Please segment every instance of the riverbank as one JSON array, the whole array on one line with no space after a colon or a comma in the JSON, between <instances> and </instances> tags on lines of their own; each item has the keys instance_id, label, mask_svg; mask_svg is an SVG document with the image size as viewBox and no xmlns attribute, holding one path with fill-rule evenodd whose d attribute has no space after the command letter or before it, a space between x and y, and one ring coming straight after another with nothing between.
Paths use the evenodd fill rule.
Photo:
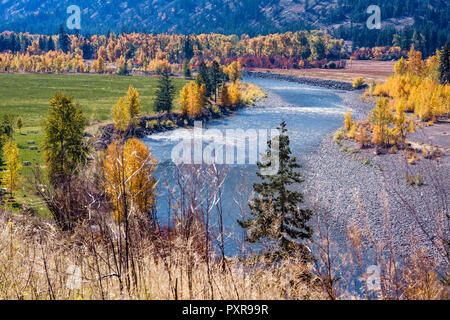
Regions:
<instances>
[{"instance_id":1,"label":"riverbank","mask_svg":"<svg viewBox=\"0 0 450 320\"><path fill-rule=\"evenodd\" d=\"M344 252L347 239L346 234L352 222L360 229L370 232L377 245L382 246L392 245L397 254L403 258L410 257L419 247L428 249L430 254L442 262L446 259L436 249L437 236L442 231L448 240L448 220L438 223L440 213L448 210L449 171L445 161L437 162L436 160L422 159L414 164L410 164L402 153L376 155L368 150L359 150L353 142L343 141L342 146L337 145L333 138L334 133L331 132L325 136L315 152L301 159L305 181L302 186L309 206L315 208L326 216L333 238L339 246L339 252ZM343 102L353 110L357 120L365 118L373 106L369 104L361 102L359 92L347 92L342 94ZM407 184L406 175L415 176L420 175L423 179L422 186ZM373 247L368 238L365 244Z\"/></svg>"},{"instance_id":2,"label":"riverbank","mask_svg":"<svg viewBox=\"0 0 450 320\"><path fill-rule=\"evenodd\" d=\"M395 61L358 60L347 60L346 67L342 69L303 68L301 69L274 69L254 68L253 71L266 72L296 76L297 77L307 78L324 79L350 83L357 77L363 77L366 81L366 83L371 83L372 81L379 82L384 82L387 78L393 74Z\"/></svg>"},{"instance_id":3,"label":"riverbank","mask_svg":"<svg viewBox=\"0 0 450 320\"><path fill-rule=\"evenodd\" d=\"M369 150L359 150L353 142L343 140L341 147L334 142L333 137L335 129L326 134L313 152L305 154L299 150L291 149L303 166L301 172L305 181L299 187L305 194L305 199L309 208L314 208L317 214L325 214L333 240L337 246L337 252L346 252L347 232L353 222L359 229L369 231L377 244L385 246L391 243L398 255L404 258L409 256L418 248L417 243L430 250L430 254L443 261L438 251L430 249L436 247L431 242L436 240L439 226L437 213L448 207L448 196L446 192L450 187L448 179L443 179L449 175L448 167L434 160L423 159L411 166L401 153L376 155ZM360 98L362 91L335 91L342 98L342 104L351 108L354 121L365 119L375 104L362 102ZM256 107L285 107L289 104L272 91L265 89L266 99L256 103ZM406 174L413 176L423 174L423 185L418 186L407 184ZM365 238L365 246L374 248L370 241ZM292 131L297 128L287 128Z\"/></svg>"},{"instance_id":4,"label":"riverbank","mask_svg":"<svg viewBox=\"0 0 450 320\"><path fill-rule=\"evenodd\" d=\"M333 89L337 89L342 90L351 91L355 90L351 83L340 81L323 79L317 78L301 77L292 75L276 73L268 72L264 72L244 70L242 75L252 77L268 79L279 80L298 83L307 85L316 86Z\"/></svg>"}]
</instances>

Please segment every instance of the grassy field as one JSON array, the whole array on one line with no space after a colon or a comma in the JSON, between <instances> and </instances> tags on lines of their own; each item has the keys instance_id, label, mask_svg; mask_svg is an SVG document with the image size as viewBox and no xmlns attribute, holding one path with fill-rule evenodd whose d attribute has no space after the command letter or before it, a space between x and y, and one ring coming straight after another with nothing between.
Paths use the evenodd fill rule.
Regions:
<instances>
[{"instance_id":1,"label":"grassy field","mask_svg":"<svg viewBox=\"0 0 450 320\"><path fill-rule=\"evenodd\" d=\"M153 105L156 92L157 78L151 77L129 77L123 76L67 74L60 75L52 74L0 74L0 116L7 114L22 117L23 127L20 131L16 129L14 139L20 149L20 155L21 161L27 161L33 164L43 165L42 145L43 137L42 125L47 113L50 98L56 93L62 92L73 97L75 103L79 104L92 125L112 119L112 108L119 98L125 96L130 83L134 86L140 94L144 114L153 114ZM181 79L173 79L178 93L188 81ZM23 202L26 192L22 187L16 196L18 203ZM24 166L22 170L23 182L31 172L31 166ZM175 110L179 107L176 101Z\"/></svg>"}]
</instances>

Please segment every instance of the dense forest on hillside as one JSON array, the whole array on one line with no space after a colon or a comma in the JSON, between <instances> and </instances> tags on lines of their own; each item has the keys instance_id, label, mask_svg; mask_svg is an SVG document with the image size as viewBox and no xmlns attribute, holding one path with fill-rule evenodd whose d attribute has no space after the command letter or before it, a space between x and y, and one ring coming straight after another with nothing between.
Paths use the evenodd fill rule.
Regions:
<instances>
[{"instance_id":1,"label":"dense forest on hillside","mask_svg":"<svg viewBox=\"0 0 450 320\"><path fill-rule=\"evenodd\" d=\"M433 54L436 48L440 47L449 39L450 31L448 20L450 13L449 1L439 0L401 0L386 1L376 0L325 0L321 1L307 0L227 0L223 1L211 0L190 1L186 0L127 1L113 0L106 2L94 2L85 0L69 1L46 0L48 1L24 0L19 2L15 1L3 1L0 5L0 30L6 30L45 34L55 34L60 24L64 24L68 16L66 10L68 6L74 4L79 5L82 11L82 34L104 34L126 32L140 32L153 33L172 32L182 34L213 32L238 35L247 34L251 36L280 32L316 29L326 29L335 37L353 41L356 47L398 45L407 50L412 43L427 55ZM381 9L382 30L369 30L364 26L369 15L366 11L369 5L379 5Z\"/></svg>"},{"instance_id":2,"label":"dense forest on hillside","mask_svg":"<svg viewBox=\"0 0 450 320\"><path fill-rule=\"evenodd\" d=\"M180 64L185 61L191 65L199 66L202 61L218 60L223 64L229 64L238 59L244 67L270 67L287 68L320 67L339 68L344 67L342 59L350 57L342 39L335 39L321 31L304 31L255 37L214 34L204 34L187 36L162 34L154 35L141 33L84 36L78 35L68 35L61 26L58 36L19 34L13 33L0 35L0 57L0 70L5 71L51 72L71 71L86 72L85 60L95 60L91 68L103 74L111 63L114 68L126 64L126 68L139 67L141 71L158 71L162 67L172 64ZM401 51L397 48L393 52L398 58Z\"/></svg>"}]
</instances>

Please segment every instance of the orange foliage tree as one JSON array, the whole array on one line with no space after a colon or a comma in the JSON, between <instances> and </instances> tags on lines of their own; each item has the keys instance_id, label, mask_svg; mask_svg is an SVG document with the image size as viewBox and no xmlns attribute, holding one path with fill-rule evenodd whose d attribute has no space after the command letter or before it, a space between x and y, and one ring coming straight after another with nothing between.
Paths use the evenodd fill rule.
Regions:
<instances>
[{"instance_id":1,"label":"orange foliage tree","mask_svg":"<svg viewBox=\"0 0 450 320\"><path fill-rule=\"evenodd\" d=\"M104 158L104 173L106 184L106 190L110 198L111 204L114 210L114 217L117 221L121 221L129 216L134 211L138 211L144 213L149 213L154 203L156 192L157 182L153 175L157 167L157 161L153 158L147 146L137 138L131 138L123 146L119 141L114 141L109 145Z\"/></svg>"}]
</instances>

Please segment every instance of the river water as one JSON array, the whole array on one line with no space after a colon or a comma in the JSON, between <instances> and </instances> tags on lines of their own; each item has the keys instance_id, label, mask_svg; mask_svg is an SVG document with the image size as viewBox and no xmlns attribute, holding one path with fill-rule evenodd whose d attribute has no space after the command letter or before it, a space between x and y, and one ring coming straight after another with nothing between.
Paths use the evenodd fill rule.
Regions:
<instances>
[{"instance_id":1,"label":"river water","mask_svg":"<svg viewBox=\"0 0 450 320\"><path fill-rule=\"evenodd\" d=\"M294 156L302 157L313 151L320 142L325 134L340 127L348 108L344 105L340 96L342 91L305 85L278 80L251 78L244 78L243 81L255 84L268 91L269 97L257 103L256 107L241 109L232 115L208 122L204 129L217 129L221 132L232 129L254 130L264 129L268 130L274 129L284 120L287 125L291 149ZM226 252L231 255L239 253L243 232L238 226L236 221L241 215L241 211L234 201L241 203L243 209L248 212L248 207L246 203L252 197L252 184L258 181L256 174L257 166L253 164L229 164L221 167L226 167L227 177L223 186L223 196L224 222L227 233L231 236L226 239ZM172 150L195 129L176 129L176 130L152 135L143 139L158 162L159 166L155 175L160 181L158 188L158 203L157 208L158 218L164 226L168 221L168 206L166 185L174 185L175 182L171 175L175 170L175 165L172 160Z\"/></svg>"}]
</instances>

